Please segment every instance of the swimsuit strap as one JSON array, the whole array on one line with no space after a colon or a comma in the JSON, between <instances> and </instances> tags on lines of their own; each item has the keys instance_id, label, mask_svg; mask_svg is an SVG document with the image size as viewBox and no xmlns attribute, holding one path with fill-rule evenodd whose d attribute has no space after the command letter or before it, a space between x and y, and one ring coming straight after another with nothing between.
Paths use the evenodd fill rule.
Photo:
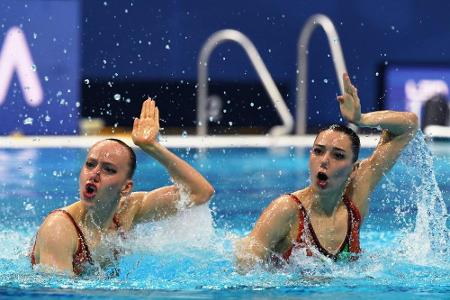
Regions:
<instances>
[{"instance_id":1,"label":"swimsuit strap","mask_svg":"<svg viewBox=\"0 0 450 300\"><path fill-rule=\"evenodd\" d=\"M298 197L292 194L288 194L289 198L293 200L297 203L299 208L298 221L299 223L297 236L295 242L296 242L296 246L306 246L306 243L303 241L304 225L306 214L306 212L303 205ZM290 244L292 245L284 252L282 256L285 261L288 261L294 247L294 244ZM312 255L312 253L309 248L306 247L307 255Z\"/></svg>"},{"instance_id":2,"label":"swimsuit strap","mask_svg":"<svg viewBox=\"0 0 450 300\"><path fill-rule=\"evenodd\" d=\"M114 214L114 215L112 220L114 225L115 225L116 229L117 230L119 234L122 239L126 239L126 235L124 229L123 229L121 224L120 223L118 213Z\"/></svg>"},{"instance_id":3,"label":"swimsuit strap","mask_svg":"<svg viewBox=\"0 0 450 300\"><path fill-rule=\"evenodd\" d=\"M66 211L61 209L57 209L50 213L61 212L68 217L74 226L77 232L78 237L78 241L79 241L77 250L74 254L72 264L74 273L77 275L81 274L83 270L82 263L87 262L92 265L93 261L87 244L84 236L81 230L76 222L70 213Z\"/></svg>"},{"instance_id":4,"label":"swimsuit strap","mask_svg":"<svg viewBox=\"0 0 450 300\"><path fill-rule=\"evenodd\" d=\"M362 218L359 210L352 200L346 196L345 195L343 201L346 206L351 216L351 230L349 238L349 251L356 254L361 252L360 246L359 233L362 220Z\"/></svg>"},{"instance_id":5,"label":"swimsuit strap","mask_svg":"<svg viewBox=\"0 0 450 300\"><path fill-rule=\"evenodd\" d=\"M87 261L89 264L93 264L92 258L88 247L83 234L81 230L75 221L71 214L64 210L60 209L56 209L49 214L50 215L57 212L62 212L71 222L74 226L77 233L78 239L78 246L76 252L74 253L72 261L73 271L76 275L80 275L83 270L82 264ZM36 236L32 250L30 254L32 267L36 264L35 254L35 250L37 235Z\"/></svg>"}]
</instances>

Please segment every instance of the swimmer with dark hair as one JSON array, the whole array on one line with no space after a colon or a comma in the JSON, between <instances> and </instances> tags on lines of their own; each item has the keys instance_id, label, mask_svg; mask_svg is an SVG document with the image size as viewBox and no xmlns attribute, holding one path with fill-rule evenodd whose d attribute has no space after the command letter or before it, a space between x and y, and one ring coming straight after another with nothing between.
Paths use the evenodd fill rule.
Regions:
<instances>
[{"instance_id":1,"label":"swimmer with dark hair","mask_svg":"<svg viewBox=\"0 0 450 300\"><path fill-rule=\"evenodd\" d=\"M246 273L256 265L269 266L287 264L293 251L301 251L304 256L327 257L332 260L355 260L361 252L359 234L361 226L368 212L368 197L384 174L392 168L402 150L414 136L418 127L418 120L416 114L409 112L379 111L362 114L357 90L352 84L348 75L344 73L343 78L345 94L337 97L342 116L349 122L361 127L378 128L382 130L380 140L376 148L368 158L358 162L360 143L358 136L352 129L339 125L334 125L322 131L317 135L311 150L309 159L310 183L307 187L279 197L267 207L257 221L252 231L245 237L236 243L236 263L238 272Z\"/></svg>"},{"instance_id":2,"label":"swimmer with dark hair","mask_svg":"<svg viewBox=\"0 0 450 300\"><path fill-rule=\"evenodd\" d=\"M159 126L159 112L153 100L148 99L143 103L140 117L134 120L132 135L133 142L146 153L158 161L167 169L175 184L146 192L132 192L134 183L132 179L136 164L136 157L132 148L122 141L115 139L102 140L91 147L80 173L79 180L80 200L70 205L53 211L45 219L38 230L31 254L31 262L34 268L39 265L39 270L76 275L88 273L93 269L111 269L113 273L117 273L116 263L120 251L117 247L120 239L126 238L126 233L139 223L160 220L177 213L180 209L203 204L209 201L214 192L213 186L191 166L171 152L158 142ZM188 195L188 200L184 200L183 193Z\"/></svg>"}]
</instances>

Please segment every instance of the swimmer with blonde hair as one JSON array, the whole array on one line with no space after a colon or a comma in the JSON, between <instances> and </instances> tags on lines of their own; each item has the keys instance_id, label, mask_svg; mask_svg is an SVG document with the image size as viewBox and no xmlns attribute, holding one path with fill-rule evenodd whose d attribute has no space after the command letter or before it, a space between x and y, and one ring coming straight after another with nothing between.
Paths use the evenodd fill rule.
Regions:
<instances>
[{"instance_id":1,"label":"swimmer with blonde hair","mask_svg":"<svg viewBox=\"0 0 450 300\"><path fill-rule=\"evenodd\" d=\"M79 184L80 200L68 206L55 210L49 214L39 228L31 254L31 262L33 266L40 265L39 269L48 272L58 272L74 275L86 274L95 265L107 269L112 266L113 273L118 273L115 264L120 253L114 240L126 238L126 233L139 223L163 219L175 214L180 208L180 198L183 190L188 191L189 199L188 207L206 203L214 193L214 189L208 181L191 166L160 144L157 139L159 132L159 112L153 100L148 99L143 102L140 118L134 120L132 135L133 142L146 153L158 161L167 169L176 184L145 192L132 192L134 184L132 178L136 165L136 157L134 151L125 142L115 139L107 139L94 144L90 149L79 176Z\"/></svg>"}]
</instances>

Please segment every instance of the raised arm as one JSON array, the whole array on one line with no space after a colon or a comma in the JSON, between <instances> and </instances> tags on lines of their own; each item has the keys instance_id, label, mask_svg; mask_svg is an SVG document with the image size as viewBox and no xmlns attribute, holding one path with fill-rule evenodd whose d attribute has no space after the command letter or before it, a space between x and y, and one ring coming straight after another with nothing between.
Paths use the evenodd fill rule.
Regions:
<instances>
[{"instance_id":1,"label":"raised arm","mask_svg":"<svg viewBox=\"0 0 450 300\"><path fill-rule=\"evenodd\" d=\"M171 152L157 141L157 137L159 133L159 112L153 100L148 99L143 102L140 118L135 119L133 127L132 136L133 142L145 152L160 162L165 167L176 184L171 186L164 187L148 192L138 192L131 195L133 201L139 203L134 222L159 219L175 213L179 207L181 193L180 189L182 189L187 193L189 197L187 205L189 206L202 204L207 202L215 191L210 183L198 172L186 162Z\"/></svg>"},{"instance_id":2,"label":"raised arm","mask_svg":"<svg viewBox=\"0 0 450 300\"><path fill-rule=\"evenodd\" d=\"M367 213L368 203L367 199L369 195L381 178L383 174L390 170L395 163L401 151L409 142L414 136L418 127L418 120L416 115L412 112L380 111L362 114L357 90L351 83L349 76L345 73L343 76L345 94L338 97L341 113L346 120L360 127L380 128L382 132L380 140L376 148L370 157L362 161L352 176L353 189L353 200L359 207L363 215Z\"/></svg>"},{"instance_id":3,"label":"raised arm","mask_svg":"<svg viewBox=\"0 0 450 300\"><path fill-rule=\"evenodd\" d=\"M254 228L249 235L236 243L235 255L236 259L236 268L239 273L246 273L258 264L262 264L268 261L269 257L274 251L276 246L283 240L287 238L292 227L297 217L298 208L296 203L287 196L282 196L271 203L260 216L256 223Z\"/></svg>"}]
</instances>

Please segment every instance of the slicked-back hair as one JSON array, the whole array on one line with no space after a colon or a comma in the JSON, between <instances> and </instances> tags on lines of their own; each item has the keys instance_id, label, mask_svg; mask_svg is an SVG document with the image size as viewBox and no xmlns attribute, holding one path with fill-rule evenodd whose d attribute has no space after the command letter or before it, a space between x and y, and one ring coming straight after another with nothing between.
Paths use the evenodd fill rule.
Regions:
<instances>
[{"instance_id":1,"label":"slicked-back hair","mask_svg":"<svg viewBox=\"0 0 450 300\"><path fill-rule=\"evenodd\" d=\"M109 139L105 139L105 141L111 141L116 142L125 147L129 153L130 158L129 161L129 170L127 174L127 178L131 180L133 176L136 168L137 163L136 162L136 155L134 151L131 147L121 140L120 139L112 138L107 138Z\"/></svg>"},{"instance_id":2,"label":"slicked-back hair","mask_svg":"<svg viewBox=\"0 0 450 300\"><path fill-rule=\"evenodd\" d=\"M353 154L353 162L355 162L358 160L360 148L360 140L357 134L350 128L346 126L338 124L334 124L326 128L322 129L317 135L316 138L324 131L329 130L343 133L349 137L351 141L351 146Z\"/></svg>"}]
</instances>

